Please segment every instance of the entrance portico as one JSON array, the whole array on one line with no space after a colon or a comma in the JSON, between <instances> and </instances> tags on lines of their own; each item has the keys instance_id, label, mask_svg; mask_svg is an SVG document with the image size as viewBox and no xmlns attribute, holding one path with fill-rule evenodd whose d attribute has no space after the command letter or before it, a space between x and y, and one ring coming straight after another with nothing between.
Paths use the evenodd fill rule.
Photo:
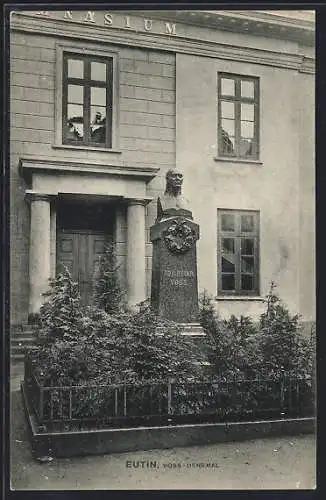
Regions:
<instances>
[{"instance_id":1,"label":"entrance portico","mask_svg":"<svg viewBox=\"0 0 326 500\"><path fill-rule=\"evenodd\" d=\"M38 312L43 301L43 293L48 289L50 277L55 274L55 264L58 260L58 242L62 242L63 225L59 207L63 210L62 200L79 200L79 204L88 203L90 207L96 203L111 207L114 220L113 230L107 231L103 225L103 231L89 223L82 232L77 224L74 230L66 226L66 256L68 260L74 260L73 249L80 247L79 257L86 269L86 262L93 264L97 250L87 252L85 245L91 248L94 243L99 250L99 241L103 243L107 235L111 232L113 241L121 243L121 229L126 225L126 238L124 255L126 272L126 288L128 304L131 307L146 299L146 263L145 252L146 238L145 207L152 199L146 196L146 185L155 175L158 169L154 168L132 168L86 165L77 170L74 163L23 158L20 162L21 173L31 188L26 190L26 198L30 204L30 269L29 273L30 279L29 314L32 315ZM63 258L61 245L60 261ZM95 240L91 235L97 234ZM88 296L84 289L83 295Z\"/></svg>"}]
</instances>

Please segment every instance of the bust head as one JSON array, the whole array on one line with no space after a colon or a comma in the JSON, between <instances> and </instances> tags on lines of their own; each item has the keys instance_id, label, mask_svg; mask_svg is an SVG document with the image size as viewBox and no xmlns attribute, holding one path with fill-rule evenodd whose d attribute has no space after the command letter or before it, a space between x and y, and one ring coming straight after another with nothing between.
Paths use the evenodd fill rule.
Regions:
<instances>
[{"instance_id":1,"label":"bust head","mask_svg":"<svg viewBox=\"0 0 326 500\"><path fill-rule=\"evenodd\" d=\"M181 188L183 180L183 175L182 173L177 171L177 170L170 169L166 174L166 185L165 194L169 194L171 196L175 196L175 197L181 194Z\"/></svg>"}]
</instances>

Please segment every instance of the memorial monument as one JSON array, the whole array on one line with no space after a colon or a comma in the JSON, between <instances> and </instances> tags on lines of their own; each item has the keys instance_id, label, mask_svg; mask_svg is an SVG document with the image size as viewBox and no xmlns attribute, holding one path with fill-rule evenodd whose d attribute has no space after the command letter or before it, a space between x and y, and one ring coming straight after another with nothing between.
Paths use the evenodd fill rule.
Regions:
<instances>
[{"instance_id":1,"label":"memorial monument","mask_svg":"<svg viewBox=\"0 0 326 500\"><path fill-rule=\"evenodd\" d=\"M205 334L198 321L198 296L197 273L196 243L199 238L199 225L194 222L189 203L181 194L183 174L174 170L169 170L166 175L166 188L164 194L157 199L157 218L154 225L150 229L150 238L153 246L151 306L156 315L180 324L185 332L189 334L201 336Z\"/></svg>"}]
</instances>

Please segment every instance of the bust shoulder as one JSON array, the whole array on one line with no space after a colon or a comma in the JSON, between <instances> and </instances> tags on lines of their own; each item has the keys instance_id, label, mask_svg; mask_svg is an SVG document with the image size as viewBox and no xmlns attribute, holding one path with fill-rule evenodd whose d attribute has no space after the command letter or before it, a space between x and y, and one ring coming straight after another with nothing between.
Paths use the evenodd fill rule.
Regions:
<instances>
[{"instance_id":1,"label":"bust shoulder","mask_svg":"<svg viewBox=\"0 0 326 500\"><path fill-rule=\"evenodd\" d=\"M169 217L173 216L180 215L190 218L192 218L192 213L189 207L189 203L187 199L180 196L176 197L166 194L165 194L158 198L157 203L157 214L158 220L165 216Z\"/></svg>"}]
</instances>

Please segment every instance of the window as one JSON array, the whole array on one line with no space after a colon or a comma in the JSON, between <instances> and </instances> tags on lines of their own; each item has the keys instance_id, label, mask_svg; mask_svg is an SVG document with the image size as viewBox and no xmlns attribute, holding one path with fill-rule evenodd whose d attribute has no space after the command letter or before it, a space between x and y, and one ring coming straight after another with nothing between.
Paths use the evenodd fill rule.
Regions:
<instances>
[{"instance_id":1,"label":"window","mask_svg":"<svg viewBox=\"0 0 326 500\"><path fill-rule=\"evenodd\" d=\"M62 77L62 144L77 145L106 148L112 148L112 121L113 99L113 59L109 57L101 57L76 53L63 52Z\"/></svg>"},{"instance_id":2,"label":"window","mask_svg":"<svg viewBox=\"0 0 326 500\"><path fill-rule=\"evenodd\" d=\"M219 74L218 81L218 149L219 156L224 156L251 159L258 159L259 155L258 127L259 107L259 80L255 78L239 76L227 74Z\"/></svg>"},{"instance_id":3,"label":"window","mask_svg":"<svg viewBox=\"0 0 326 500\"><path fill-rule=\"evenodd\" d=\"M218 273L218 293L222 295L259 295L259 213L252 211L218 210L218 261L217 265Z\"/></svg>"}]
</instances>

